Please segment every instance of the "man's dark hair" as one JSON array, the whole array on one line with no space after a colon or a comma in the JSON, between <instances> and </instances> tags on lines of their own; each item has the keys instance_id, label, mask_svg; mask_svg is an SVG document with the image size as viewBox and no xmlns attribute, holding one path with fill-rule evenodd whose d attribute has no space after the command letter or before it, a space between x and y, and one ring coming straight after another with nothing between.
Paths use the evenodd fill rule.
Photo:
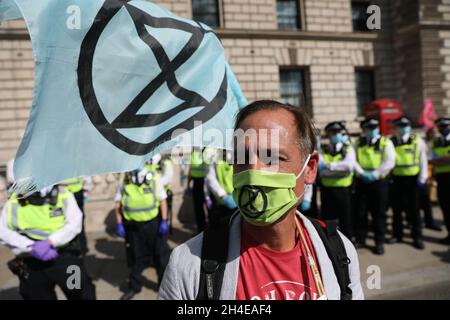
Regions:
<instances>
[{"instance_id":1,"label":"man's dark hair","mask_svg":"<svg viewBox=\"0 0 450 320\"><path fill-rule=\"evenodd\" d=\"M303 157L305 157L313 152L316 146L316 140L314 124L304 108L294 106L289 104L285 104L272 100L260 100L252 103L240 110L236 116L235 131L247 117L259 111L268 110L272 111L279 109L283 109L290 112L294 117L296 123L299 139L298 143Z\"/></svg>"}]
</instances>

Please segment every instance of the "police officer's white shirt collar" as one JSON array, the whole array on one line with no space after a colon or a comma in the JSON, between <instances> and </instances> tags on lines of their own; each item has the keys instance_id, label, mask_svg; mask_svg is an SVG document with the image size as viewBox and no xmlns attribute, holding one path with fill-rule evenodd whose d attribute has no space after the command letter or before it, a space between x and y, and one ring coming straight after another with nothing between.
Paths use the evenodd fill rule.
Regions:
<instances>
[{"instance_id":1,"label":"police officer's white shirt collar","mask_svg":"<svg viewBox=\"0 0 450 320\"><path fill-rule=\"evenodd\" d=\"M334 144L334 147L337 152L339 152L343 147L343 143L341 142L337 142L339 143Z\"/></svg>"},{"instance_id":2,"label":"police officer's white shirt collar","mask_svg":"<svg viewBox=\"0 0 450 320\"><path fill-rule=\"evenodd\" d=\"M401 139L403 143L406 143L410 137L410 133L407 133L405 134L401 136L400 135L400 139Z\"/></svg>"},{"instance_id":3,"label":"police officer's white shirt collar","mask_svg":"<svg viewBox=\"0 0 450 320\"><path fill-rule=\"evenodd\" d=\"M379 138L380 140L381 135L378 135L376 136L371 139L371 143L372 145L376 143L378 140Z\"/></svg>"}]
</instances>

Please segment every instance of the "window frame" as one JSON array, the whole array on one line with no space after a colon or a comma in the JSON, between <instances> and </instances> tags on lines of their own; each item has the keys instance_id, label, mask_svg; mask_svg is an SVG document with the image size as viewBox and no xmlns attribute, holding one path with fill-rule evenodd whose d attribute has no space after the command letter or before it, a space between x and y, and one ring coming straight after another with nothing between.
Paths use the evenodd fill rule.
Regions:
<instances>
[{"instance_id":1,"label":"window frame","mask_svg":"<svg viewBox=\"0 0 450 320\"><path fill-rule=\"evenodd\" d=\"M369 32L372 30L367 29L367 20L369 16L367 13L367 12L365 12L366 17L366 21L365 28L362 30L356 30L355 27L353 17L353 9L354 5L366 6L366 11L367 11L367 7L368 7L372 4L370 0L352 0L351 3L351 12L352 28L352 32Z\"/></svg>"},{"instance_id":2,"label":"window frame","mask_svg":"<svg viewBox=\"0 0 450 320\"><path fill-rule=\"evenodd\" d=\"M376 69L373 67L355 67L354 74L355 74L355 87L356 107L356 111L357 117L362 117L364 112L364 109L367 105L362 106L361 112L360 114L358 95L357 77L356 74L359 72L364 72L368 73L370 72L372 76L372 84L371 88L373 95L373 97L371 101L373 101L377 99L376 83Z\"/></svg>"},{"instance_id":3,"label":"window frame","mask_svg":"<svg viewBox=\"0 0 450 320\"><path fill-rule=\"evenodd\" d=\"M283 99L281 91L281 87L282 83L281 78L281 73L284 71L300 71L303 76L303 88L301 88L303 91L303 97L299 97L299 101L305 105L303 106L299 105L298 107L305 107L307 113L312 117L313 117L312 95L311 94L310 71L309 66L299 65L291 66L279 66L279 79L280 95L280 99Z\"/></svg>"},{"instance_id":4,"label":"window frame","mask_svg":"<svg viewBox=\"0 0 450 320\"><path fill-rule=\"evenodd\" d=\"M216 26L209 26L214 29L218 29L222 28L224 24L223 17L223 0L213 0L216 2L217 8L217 19L218 25ZM194 0L191 0L190 2L191 8L191 12L192 18L195 22L196 21L200 22L205 23L201 21L195 19L194 14L194 6L193 4Z\"/></svg>"},{"instance_id":5,"label":"window frame","mask_svg":"<svg viewBox=\"0 0 450 320\"><path fill-rule=\"evenodd\" d=\"M305 28L305 12L304 8L305 8L304 4L304 0L291 0L296 2L297 6L297 19L296 28L280 28L278 16L278 12L277 5L278 0L275 0L275 11L277 27L277 30L286 31L304 30Z\"/></svg>"}]
</instances>

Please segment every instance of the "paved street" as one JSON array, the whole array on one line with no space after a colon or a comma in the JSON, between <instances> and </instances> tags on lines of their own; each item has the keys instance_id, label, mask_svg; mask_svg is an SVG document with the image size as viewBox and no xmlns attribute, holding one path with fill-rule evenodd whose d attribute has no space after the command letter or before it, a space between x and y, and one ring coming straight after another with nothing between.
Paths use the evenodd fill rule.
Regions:
<instances>
[{"instance_id":1,"label":"paved street","mask_svg":"<svg viewBox=\"0 0 450 320\"><path fill-rule=\"evenodd\" d=\"M372 254L368 248L359 250L362 283L367 299L450 299L450 247L436 243L439 239L445 236L445 231L439 232L425 230L426 250L418 251L409 244L386 245L386 254L380 257ZM114 236L108 227L106 232L92 232L88 234L90 251L86 259L86 265L96 285L98 299L119 299L122 290L126 285L127 277L127 271L124 245L122 240ZM14 256L3 245L0 249L0 299L21 299L17 289L18 281L6 267L6 262ZM144 274L146 281L144 290L135 299L154 299L156 295L156 274L153 268L147 268ZM170 238L171 247L181 243L192 235L192 225L185 225L177 224ZM381 273L381 289L374 288L370 290L376 282L371 277L378 266ZM435 212L441 225L442 220L439 210L435 208ZM59 297L64 298L60 291Z\"/></svg>"}]
</instances>

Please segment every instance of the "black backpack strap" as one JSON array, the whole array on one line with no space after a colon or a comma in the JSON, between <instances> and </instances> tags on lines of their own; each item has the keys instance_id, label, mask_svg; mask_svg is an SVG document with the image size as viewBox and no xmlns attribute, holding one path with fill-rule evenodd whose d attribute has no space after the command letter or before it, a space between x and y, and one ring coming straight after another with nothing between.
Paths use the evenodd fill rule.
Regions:
<instances>
[{"instance_id":1,"label":"black backpack strap","mask_svg":"<svg viewBox=\"0 0 450 320\"><path fill-rule=\"evenodd\" d=\"M215 225L208 227L204 232L203 236L200 277L199 290L197 300L219 300L221 290L222 286L225 268L228 256L229 228L229 219Z\"/></svg>"},{"instance_id":2,"label":"black backpack strap","mask_svg":"<svg viewBox=\"0 0 450 320\"><path fill-rule=\"evenodd\" d=\"M347 255L344 244L337 230L337 220L330 220L326 221L326 226L323 226L318 220L308 217L308 218L312 223L317 231L326 249L328 256L330 259L340 287L341 295L341 300L352 300L352 291L349 286L351 281L350 282L349 268L348 266L351 262Z\"/></svg>"}]
</instances>

